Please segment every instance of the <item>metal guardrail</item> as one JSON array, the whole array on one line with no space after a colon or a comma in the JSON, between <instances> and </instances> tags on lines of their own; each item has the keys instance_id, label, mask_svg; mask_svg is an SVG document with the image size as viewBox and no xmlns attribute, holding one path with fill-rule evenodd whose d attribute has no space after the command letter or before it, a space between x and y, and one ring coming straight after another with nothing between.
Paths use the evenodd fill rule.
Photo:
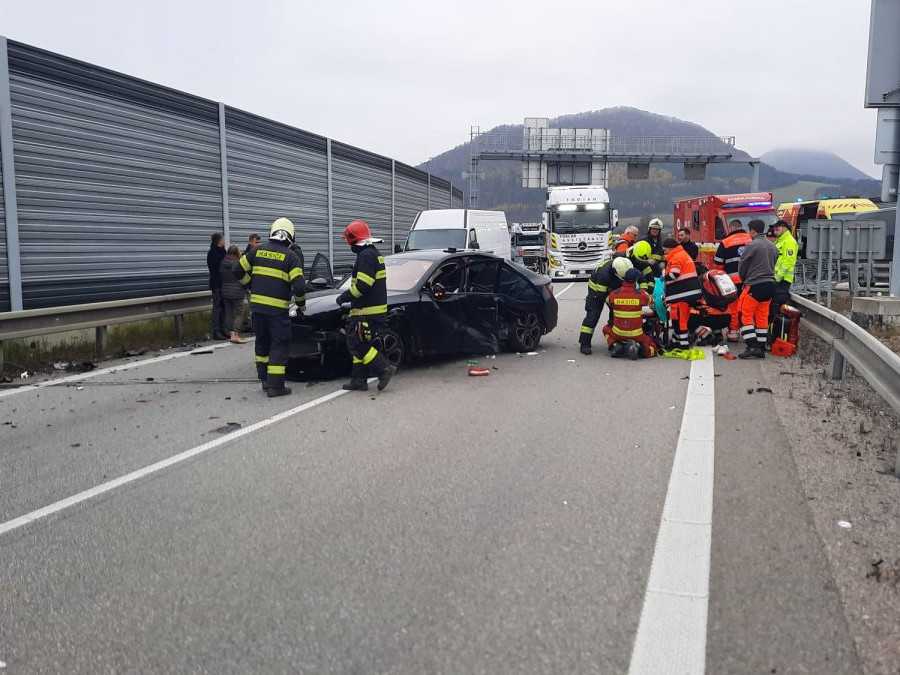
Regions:
<instances>
[{"instance_id":1,"label":"metal guardrail","mask_svg":"<svg viewBox=\"0 0 900 675\"><path fill-rule=\"evenodd\" d=\"M801 323L830 346L832 350L829 376L833 379L843 379L847 361L895 411L900 415L900 356L894 353L868 332L839 313L792 293L792 302L805 310ZM895 475L900 476L900 447L895 443L897 454L895 461Z\"/></svg>"},{"instance_id":2,"label":"metal guardrail","mask_svg":"<svg viewBox=\"0 0 900 675\"><path fill-rule=\"evenodd\" d=\"M842 379L847 361L869 383L896 412L900 415L900 357L864 329L843 315L793 293L792 302L805 310L801 323L832 347L830 374L832 379Z\"/></svg>"},{"instance_id":3,"label":"metal guardrail","mask_svg":"<svg viewBox=\"0 0 900 675\"><path fill-rule=\"evenodd\" d=\"M183 315L210 309L210 291L193 292L50 308L0 313L0 369L3 363L2 342L11 339L42 336L62 332L95 328L95 351L98 359L104 354L109 326L158 318L172 317L174 321L175 336L179 344L183 339Z\"/></svg>"}]
</instances>

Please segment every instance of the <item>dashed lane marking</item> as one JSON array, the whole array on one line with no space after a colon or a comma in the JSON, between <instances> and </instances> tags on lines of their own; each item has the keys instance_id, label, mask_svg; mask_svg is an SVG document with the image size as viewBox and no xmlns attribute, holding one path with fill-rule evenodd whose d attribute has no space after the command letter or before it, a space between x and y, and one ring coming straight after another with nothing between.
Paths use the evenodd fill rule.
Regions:
<instances>
[{"instance_id":1,"label":"dashed lane marking","mask_svg":"<svg viewBox=\"0 0 900 675\"><path fill-rule=\"evenodd\" d=\"M350 392L340 389L323 396L257 422L224 436L195 447L129 473L8 521L0 525L0 536L84 502L177 464L212 450L310 409L335 399ZM370 384L378 378L370 378Z\"/></svg>"},{"instance_id":2,"label":"dashed lane marking","mask_svg":"<svg viewBox=\"0 0 900 675\"><path fill-rule=\"evenodd\" d=\"M571 283L559 292L556 296L558 298L560 297L576 284L574 283L576 282L571 282Z\"/></svg>"},{"instance_id":3,"label":"dashed lane marking","mask_svg":"<svg viewBox=\"0 0 900 675\"><path fill-rule=\"evenodd\" d=\"M705 670L714 474L715 421L714 370L712 352L706 347L704 360L692 361L684 412L638 628L628 675L647 675L663 673L687 673L701 675Z\"/></svg>"}]
</instances>

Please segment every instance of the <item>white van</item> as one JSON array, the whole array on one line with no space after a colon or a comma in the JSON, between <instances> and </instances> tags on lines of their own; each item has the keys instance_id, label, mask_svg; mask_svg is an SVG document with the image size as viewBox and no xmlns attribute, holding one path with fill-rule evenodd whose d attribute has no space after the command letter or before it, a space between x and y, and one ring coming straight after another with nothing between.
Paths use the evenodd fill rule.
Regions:
<instances>
[{"instance_id":1,"label":"white van","mask_svg":"<svg viewBox=\"0 0 900 675\"><path fill-rule=\"evenodd\" d=\"M438 209L418 212L404 246L397 245L397 252L428 249L479 249L511 261L510 235L504 211L493 211L466 209Z\"/></svg>"}]
</instances>

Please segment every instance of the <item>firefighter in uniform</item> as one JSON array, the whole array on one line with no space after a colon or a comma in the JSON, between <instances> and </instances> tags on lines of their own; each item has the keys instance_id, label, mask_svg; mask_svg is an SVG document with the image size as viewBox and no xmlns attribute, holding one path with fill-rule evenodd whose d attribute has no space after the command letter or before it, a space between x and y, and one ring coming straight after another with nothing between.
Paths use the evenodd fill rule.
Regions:
<instances>
[{"instance_id":1,"label":"firefighter in uniform","mask_svg":"<svg viewBox=\"0 0 900 675\"><path fill-rule=\"evenodd\" d=\"M728 235L720 241L713 258L713 268L725 271L731 278L740 297L742 284L738 269L741 255L744 249L752 240L748 232L744 230L741 221L735 219L730 222L731 229ZM728 332L728 341L737 341L740 318L739 300L735 300L728 308L731 319Z\"/></svg>"},{"instance_id":2,"label":"firefighter in uniform","mask_svg":"<svg viewBox=\"0 0 900 675\"><path fill-rule=\"evenodd\" d=\"M680 348L690 348L690 329L691 309L699 303L702 293L695 264L683 247L673 239L667 239L663 244L666 255L665 282L665 301L669 308L675 345Z\"/></svg>"},{"instance_id":3,"label":"firefighter in uniform","mask_svg":"<svg viewBox=\"0 0 900 675\"><path fill-rule=\"evenodd\" d=\"M657 352L657 346L652 337L646 334L643 328L645 308L649 308L652 300L649 294L638 287L640 272L634 268L625 273L624 282L621 287L609 293L607 303L610 308L610 323L602 329L606 337L611 356L616 357L625 355L634 361L640 356L647 358L655 356Z\"/></svg>"},{"instance_id":4,"label":"firefighter in uniform","mask_svg":"<svg viewBox=\"0 0 900 675\"><path fill-rule=\"evenodd\" d=\"M643 240L637 242L626 251L627 257L639 274L638 284L640 288L652 296L654 285L654 262L652 256L652 248L648 242Z\"/></svg>"},{"instance_id":5,"label":"firefighter in uniform","mask_svg":"<svg viewBox=\"0 0 900 675\"><path fill-rule=\"evenodd\" d=\"M611 291L619 288L628 270L633 269L633 265L627 256L617 256L598 266L592 274L588 281L588 291L585 302L585 310L586 314L580 329L579 341L581 353L587 355L592 353L591 340L608 295Z\"/></svg>"},{"instance_id":6,"label":"firefighter in uniform","mask_svg":"<svg viewBox=\"0 0 900 675\"><path fill-rule=\"evenodd\" d=\"M304 304L305 283L298 257L291 249L294 238L294 225L288 218L279 218L272 223L268 242L248 251L237 262L235 270L242 284L250 287L250 305L253 329L255 333L255 358L258 376L268 396L275 397L289 394L291 390L284 385L291 335L291 320L289 314L292 298L301 311Z\"/></svg>"},{"instance_id":7,"label":"firefighter in uniform","mask_svg":"<svg viewBox=\"0 0 900 675\"><path fill-rule=\"evenodd\" d=\"M794 279L794 270L797 262L799 249L798 244L791 232L788 223L783 220L779 220L769 227L775 238L774 243L778 252L774 270L775 291L770 308L770 321L779 314L781 306L790 300L790 289Z\"/></svg>"},{"instance_id":8,"label":"firefighter in uniform","mask_svg":"<svg viewBox=\"0 0 900 675\"><path fill-rule=\"evenodd\" d=\"M344 385L342 389L364 391L368 389L367 375L371 372L378 377L378 391L383 390L397 371L378 350L377 339L386 326L387 306L386 270L384 260L374 244L381 241L373 238L368 224L362 220L354 220L345 229L342 237L356 255L349 289L336 298L339 305L349 302L351 306L346 336L348 349L352 357L351 381Z\"/></svg>"},{"instance_id":9,"label":"firefighter in uniform","mask_svg":"<svg viewBox=\"0 0 900 675\"><path fill-rule=\"evenodd\" d=\"M663 223L661 219L657 218L653 218L648 225L647 235L640 241L646 241L651 247L651 260L654 266L656 276L660 276L664 267L665 257L662 245L662 233Z\"/></svg>"}]
</instances>

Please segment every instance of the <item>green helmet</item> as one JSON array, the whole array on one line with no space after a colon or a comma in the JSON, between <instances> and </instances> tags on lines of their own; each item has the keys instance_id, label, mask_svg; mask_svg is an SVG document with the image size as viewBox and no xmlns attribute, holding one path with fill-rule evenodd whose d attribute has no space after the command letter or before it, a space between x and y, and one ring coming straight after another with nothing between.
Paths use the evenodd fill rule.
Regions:
<instances>
[{"instance_id":1,"label":"green helmet","mask_svg":"<svg viewBox=\"0 0 900 675\"><path fill-rule=\"evenodd\" d=\"M631 257L641 262L649 262L652 254L652 249L650 243L644 240L642 240L635 243L630 250Z\"/></svg>"}]
</instances>

